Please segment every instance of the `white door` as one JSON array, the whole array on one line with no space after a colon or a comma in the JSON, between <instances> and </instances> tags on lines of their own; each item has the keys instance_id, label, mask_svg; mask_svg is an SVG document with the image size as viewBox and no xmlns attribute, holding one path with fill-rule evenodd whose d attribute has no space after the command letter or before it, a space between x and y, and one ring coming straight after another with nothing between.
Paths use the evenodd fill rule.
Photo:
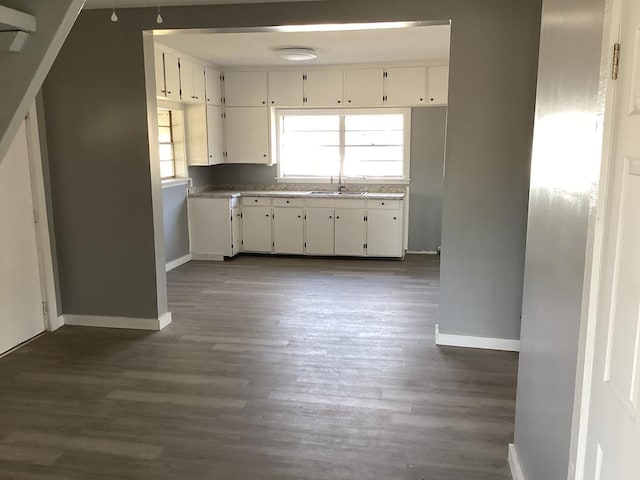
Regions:
<instances>
[{"instance_id":1,"label":"white door","mask_svg":"<svg viewBox=\"0 0 640 480\"><path fill-rule=\"evenodd\" d=\"M222 106L207 105L207 131L208 153L208 165L214 165L224 163L223 125L222 110Z\"/></svg>"},{"instance_id":2,"label":"white door","mask_svg":"<svg viewBox=\"0 0 640 480\"><path fill-rule=\"evenodd\" d=\"M206 103L212 105L222 105L222 96L221 87L220 72L214 69L206 68L205 71L205 78L206 86L205 84L206 96Z\"/></svg>"},{"instance_id":3,"label":"white door","mask_svg":"<svg viewBox=\"0 0 640 480\"><path fill-rule=\"evenodd\" d=\"M252 206L243 208L242 216L243 220L242 225L242 239L243 251L250 252L270 253L272 249L271 218L272 216L271 207Z\"/></svg>"},{"instance_id":4,"label":"white door","mask_svg":"<svg viewBox=\"0 0 640 480\"><path fill-rule=\"evenodd\" d=\"M361 256L365 255L365 232L364 209L337 209L335 211L335 255Z\"/></svg>"},{"instance_id":5,"label":"white door","mask_svg":"<svg viewBox=\"0 0 640 480\"><path fill-rule=\"evenodd\" d=\"M375 106L383 104L383 78L384 70L381 68L368 68L364 69L357 69L345 70L345 105L350 106Z\"/></svg>"},{"instance_id":6,"label":"white door","mask_svg":"<svg viewBox=\"0 0 640 480\"><path fill-rule=\"evenodd\" d=\"M343 71L339 70L318 70L316 71L309 71L306 73L305 90L305 106L310 107L320 107L341 106L343 98Z\"/></svg>"},{"instance_id":7,"label":"white door","mask_svg":"<svg viewBox=\"0 0 640 480\"><path fill-rule=\"evenodd\" d=\"M26 127L23 122L5 158L0 164L0 235L0 277L0 354L8 350L44 331L41 288L34 218L34 209L30 179Z\"/></svg>"},{"instance_id":8,"label":"white door","mask_svg":"<svg viewBox=\"0 0 640 480\"><path fill-rule=\"evenodd\" d=\"M626 0L622 2L620 39L622 56L612 116L613 126L611 139L609 184L604 221L603 250L596 322L593 371L586 442L585 471L584 478L588 480L637 480L640 476L640 221L640 114L640 1Z\"/></svg>"},{"instance_id":9,"label":"white door","mask_svg":"<svg viewBox=\"0 0 640 480\"><path fill-rule=\"evenodd\" d=\"M303 73L298 71L277 71L268 73L268 91L269 103L271 106L290 107L301 107L303 104Z\"/></svg>"},{"instance_id":10,"label":"white door","mask_svg":"<svg viewBox=\"0 0 640 480\"><path fill-rule=\"evenodd\" d=\"M164 68L166 93L166 97L171 100L180 100L180 77L178 56L164 52Z\"/></svg>"},{"instance_id":11,"label":"white door","mask_svg":"<svg viewBox=\"0 0 640 480\"><path fill-rule=\"evenodd\" d=\"M402 257L402 234L403 230L402 221L401 210L368 210L367 215L367 239L366 243L367 247L367 255L371 256L390 257Z\"/></svg>"},{"instance_id":12,"label":"white door","mask_svg":"<svg viewBox=\"0 0 640 480\"><path fill-rule=\"evenodd\" d=\"M285 254L304 254L304 221L303 217L304 213L303 208L279 207L273 208L273 235L274 253Z\"/></svg>"},{"instance_id":13,"label":"white door","mask_svg":"<svg viewBox=\"0 0 640 480\"><path fill-rule=\"evenodd\" d=\"M166 98L165 78L164 73L164 63L163 52L156 49L154 53L155 63L156 96Z\"/></svg>"},{"instance_id":14,"label":"white door","mask_svg":"<svg viewBox=\"0 0 640 480\"><path fill-rule=\"evenodd\" d=\"M399 67L386 69L386 75L385 79L386 85L386 104L396 106L425 104L426 82L426 67Z\"/></svg>"},{"instance_id":15,"label":"white door","mask_svg":"<svg viewBox=\"0 0 640 480\"><path fill-rule=\"evenodd\" d=\"M225 104L228 106L267 106L267 72L225 72L224 77Z\"/></svg>"},{"instance_id":16,"label":"white door","mask_svg":"<svg viewBox=\"0 0 640 480\"><path fill-rule=\"evenodd\" d=\"M333 208L307 208L305 215L305 252L309 255L334 255L335 229L335 221L334 219L335 213Z\"/></svg>"},{"instance_id":17,"label":"white door","mask_svg":"<svg viewBox=\"0 0 640 480\"><path fill-rule=\"evenodd\" d=\"M196 103L195 99L194 86L194 71L192 62L181 58L180 61L180 78L181 100L188 103Z\"/></svg>"},{"instance_id":18,"label":"white door","mask_svg":"<svg viewBox=\"0 0 640 480\"><path fill-rule=\"evenodd\" d=\"M446 105L448 100L448 88L449 66L436 66L428 68L428 80L427 84L428 94L428 103L435 104Z\"/></svg>"},{"instance_id":19,"label":"white door","mask_svg":"<svg viewBox=\"0 0 640 480\"><path fill-rule=\"evenodd\" d=\"M227 107L225 111L226 145L227 156L225 162L230 163L246 163L269 164L269 120L268 109L263 107Z\"/></svg>"},{"instance_id":20,"label":"white door","mask_svg":"<svg viewBox=\"0 0 640 480\"><path fill-rule=\"evenodd\" d=\"M241 207L236 207L231 210L232 228L232 236L231 255L233 256L237 254L241 251L242 243L242 211Z\"/></svg>"}]
</instances>

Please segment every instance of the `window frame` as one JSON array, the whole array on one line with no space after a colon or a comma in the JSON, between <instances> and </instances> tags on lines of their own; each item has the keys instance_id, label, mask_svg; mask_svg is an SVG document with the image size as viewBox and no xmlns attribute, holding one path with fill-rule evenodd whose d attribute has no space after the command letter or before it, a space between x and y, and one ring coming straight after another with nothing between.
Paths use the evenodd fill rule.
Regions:
<instances>
[{"instance_id":1,"label":"window frame","mask_svg":"<svg viewBox=\"0 0 640 480\"><path fill-rule=\"evenodd\" d=\"M381 107L377 108L274 108L274 115L275 119L274 123L275 131L273 136L274 142L273 154L276 159L277 171L276 182L283 183L338 183L338 176L331 177L317 176L282 176L282 163L280 157L280 139L282 128L282 117L288 115L337 115L342 116L355 115L398 114L403 115L403 172L402 177L371 177L363 176L353 177L343 176L343 183L378 184L410 184L410 153L411 131L411 108L396 108ZM343 167L345 145L344 132L344 119L341 117L340 144L340 171Z\"/></svg>"},{"instance_id":2,"label":"window frame","mask_svg":"<svg viewBox=\"0 0 640 480\"><path fill-rule=\"evenodd\" d=\"M170 110L172 113L172 128L174 152L175 177L169 178L161 179L161 184L163 188L190 183L187 165L186 154L185 122L184 117L184 105L178 102L158 99L157 104L157 110ZM156 119L156 131L159 132L158 123ZM160 143L157 137L157 141L158 149Z\"/></svg>"}]
</instances>

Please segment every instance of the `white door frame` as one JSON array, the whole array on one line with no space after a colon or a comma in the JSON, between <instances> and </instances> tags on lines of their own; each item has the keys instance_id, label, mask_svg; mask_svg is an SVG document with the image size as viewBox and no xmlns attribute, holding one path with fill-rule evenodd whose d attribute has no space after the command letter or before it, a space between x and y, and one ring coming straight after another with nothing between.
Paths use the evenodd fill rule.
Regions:
<instances>
[{"instance_id":1,"label":"white door frame","mask_svg":"<svg viewBox=\"0 0 640 480\"><path fill-rule=\"evenodd\" d=\"M53 257L50 240L50 224L47 211L41 151L37 113L35 103L32 103L25 119L31 186L33 201L37 251L43 306L43 317L45 330L53 331L62 326L63 322L62 316L57 315L58 310L53 262Z\"/></svg>"},{"instance_id":2,"label":"white door frame","mask_svg":"<svg viewBox=\"0 0 640 480\"><path fill-rule=\"evenodd\" d=\"M601 110L598 116L598 131L602 133L602 141L600 175L597 191L597 199L591 210L590 215L588 232L592 232L588 239L585 260L585 269L578 358L576 372L576 379L568 475L568 480L582 480L584 476L589 415L595 352L598 303L603 257L603 240L605 236L605 215L610 188L610 173L612 169L612 155L613 111L616 93L616 82L612 78L612 61L614 44L619 42L620 32L622 0L606 0L602 45L601 50L600 81L598 96L598 104Z\"/></svg>"}]
</instances>

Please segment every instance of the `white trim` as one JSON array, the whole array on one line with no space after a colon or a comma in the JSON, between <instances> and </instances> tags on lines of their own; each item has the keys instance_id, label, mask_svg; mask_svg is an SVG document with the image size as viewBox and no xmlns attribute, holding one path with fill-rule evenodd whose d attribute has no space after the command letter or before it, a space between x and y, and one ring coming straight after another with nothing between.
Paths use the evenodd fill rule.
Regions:
<instances>
[{"instance_id":1,"label":"white trim","mask_svg":"<svg viewBox=\"0 0 640 480\"><path fill-rule=\"evenodd\" d=\"M443 334L439 332L439 325L435 325L435 344L441 346L448 346L485 349L494 350L520 352L520 340L498 338L471 336L452 334Z\"/></svg>"},{"instance_id":2,"label":"white trim","mask_svg":"<svg viewBox=\"0 0 640 480\"><path fill-rule=\"evenodd\" d=\"M124 317L106 316L86 315L64 314L63 317L65 325L96 327L113 328L148 330L161 330L172 322L172 317L171 312L168 312L158 318L146 318Z\"/></svg>"},{"instance_id":3,"label":"white trim","mask_svg":"<svg viewBox=\"0 0 640 480\"><path fill-rule=\"evenodd\" d=\"M11 27L10 30L18 30L26 32L36 32L37 28L37 20L35 16L28 13L23 12L4 6L0 6L0 22L6 26Z\"/></svg>"},{"instance_id":4,"label":"white trim","mask_svg":"<svg viewBox=\"0 0 640 480\"><path fill-rule=\"evenodd\" d=\"M224 255L220 254L198 253L193 252L195 253L192 253L192 260L213 261L224 261Z\"/></svg>"},{"instance_id":5,"label":"white trim","mask_svg":"<svg viewBox=\"0 0 640 480\"><path fill-rule=\"evenodd\" d=\"M171 178L169 179L165 179L161 181L161 185L163 189L185 185L187 185L191 186L191 179L187 178Z\"/></svg>"},{"instance_id":6,"label":"white trim","mask_svg":"<svg viewBox=\"0 0 640 480\"><path fill-rule=\"evenodd\" d=\"M192 260L193 257L192 254L188 254L181 257L166 263L166 272L168 272L178 267L187 263Z\"/></svg>"},{"instance_id":7,"label":"white trim","mask_svg":"<svg viewBox=\"0 0 640 480\"><path fill-rule=\"evenodd\" d=\"M508 447L508 459L511 473L513 480L525 480L519 460L516 448L514 444L510 443Z\"/></svg>"},{"instance_id":8,"label":"white trim","mask_svg":"<svg viewBox=\"0 0 640 480\"><path fill-rule=\"evenodd\" d=\"M415 251L407 250L407 254L426 255L437 255L438 253L438 252L434 250L432 251L422 251L424 250L419 251Z\"/></svg>"}]
</instances>

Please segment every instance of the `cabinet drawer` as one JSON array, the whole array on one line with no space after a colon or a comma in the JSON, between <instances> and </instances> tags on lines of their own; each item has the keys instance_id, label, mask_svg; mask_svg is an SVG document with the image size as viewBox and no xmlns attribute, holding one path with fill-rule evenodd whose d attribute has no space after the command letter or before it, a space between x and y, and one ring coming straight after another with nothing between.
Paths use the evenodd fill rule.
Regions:
<instances>
[{"instance_id":1,"label":"cabinet drawer","mask_svg":"<svg viewBox=\"0 0 640 480\"><path fill-rule=\"evenodd\" d=\"M396 210L400 209L402 202L401 200L376 200L369 199L367 202L367 209L379 209Z\"/></svg>"},{"instance_id":2,"label":"cabinet drawer","mask_svg":"<svg viewBox=\"0 0 640 480\"><path fill-rule=\"evenodd\" d=\"M301 198L273 198L273 206L280 207L303 207L305 201Z\"/></svg>"},{"instance_id":3,"label":"cabinet drawer","mask_svg":"<svg viewBox=\"0 0 640 480\"><path fill-rule=\"evenodd\" d=\"M335 204L336 208L358 208L365 209L365 199L336 199Z\"/></svg>"},{"instance_id":4,"label":"cabinet drawer","mask_svg":"<svg viewBox=\"0 0 640 480\"><path fill-rule=\"evenodd\" d=\"M248 196L246 197L242 197L242 205L245 206L253 205L260 206L271 206L271 198L267 197L252 197Z\"/></svg>"},{"instance_id":5,"label":"cabinet drawer","mask_svg":"<svg viewBox=\"0 0 640 480\"><path fill-rule=\"evenodd\" d=\"M316 208L314 207L327 208L334 208L336 204L335 199L331 198L306 198L305 201L305 207L311 207Z\"/></svg>"}]
</instances>

